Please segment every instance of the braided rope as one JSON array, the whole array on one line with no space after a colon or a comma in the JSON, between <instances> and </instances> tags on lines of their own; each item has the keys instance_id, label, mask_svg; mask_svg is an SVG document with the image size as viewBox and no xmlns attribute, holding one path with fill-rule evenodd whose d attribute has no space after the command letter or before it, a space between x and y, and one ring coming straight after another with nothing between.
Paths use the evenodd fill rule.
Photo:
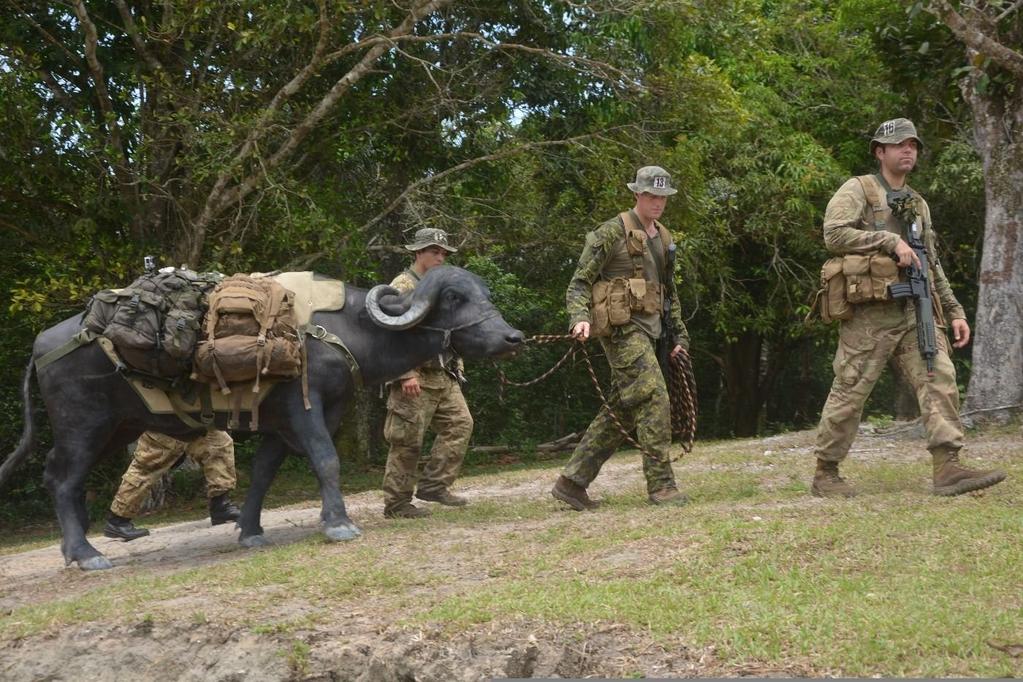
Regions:
<instances>
[{"instance_id":1,"label":"braided rope","mask_svg":"<svg viewBox=\"0 0 1023 682\"><path fill-rule=\"evenodd\" d=\"M691 453L695 437L697 412L698 407L695 378L692 369L691 356L684 349L677 355L670 358L668 384L672 433L679 437L681 448L686 453ZM527 344L543 345L560 341L568 341L572 344L562 357L548 370L531 380L520 382L509 380L501 368L497 366L500 399L503 400L505 386L525 387L537 384L551 376L580 350L595 390L604 407L626 441L647 454L651 454L633 438L613 409L600 383L585 344L571 335L536 335L526 340Z\"/></svg>"}]
</instances>

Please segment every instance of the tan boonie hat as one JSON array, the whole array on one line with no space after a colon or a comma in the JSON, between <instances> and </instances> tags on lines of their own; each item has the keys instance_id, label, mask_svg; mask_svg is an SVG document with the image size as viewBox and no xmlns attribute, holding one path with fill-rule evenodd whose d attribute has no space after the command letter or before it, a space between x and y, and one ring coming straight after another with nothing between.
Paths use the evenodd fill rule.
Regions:
<instances>
[{"instance_id":1,"label":"tan boonie hat","mask_svg":"<svg viewBox=\"0 0 1023 682\"><path fill-rule=\"evenodd\" d=\"M883 122L879 125L870 143L870 152L872 156L878 144L899 144L907 139L912 138L916 140L920 148L923 148L924 144L917 134L915 126L909 119L903 118L897 118Z\"/></svg>"},{"instance_id":2,"label":"tan boonie hat","mask_svg":"<svg viewBox=\"0 0 1023 682\"><path fill-rule=\"evenodd\" d=\"M648 193L660 196L669 196L674 194L678 191L671 186L671 179L669 173L661 167L653 166L647 166L639 169L636 174L635 182L627 184L628 189L635 193Z\"/></svg>"},{"instance_id":3,"label":"tan boonie hat","mask_svg":"<svg viewBox=\"0 0 1023 682\"><path fill-rule=\"evenodd\" d=\"M416 252L425 249L431 246L438 246L450 253L456 253L457 249L449 245L447 233L443 230L436 228L422 228L416 232L412 243L404 245L408 251Z\"/></svg>"}]
</instances>

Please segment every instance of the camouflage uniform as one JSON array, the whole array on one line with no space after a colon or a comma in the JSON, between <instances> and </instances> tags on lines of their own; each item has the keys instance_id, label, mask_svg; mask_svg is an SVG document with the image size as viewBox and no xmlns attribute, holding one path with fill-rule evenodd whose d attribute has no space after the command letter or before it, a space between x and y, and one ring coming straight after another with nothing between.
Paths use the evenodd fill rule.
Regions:
<instances>
[{"instance_id":1,"label":"camouflage uniform","mask_svg":"<svg viewBox=\"0 0 1023 682\"><path fill-rule=\"evenodd\" d=\"M638 439L643 448L643 469L649 493L676 487L669 459L671 436L669 395L656 357L655 344L661 333L660 314L633 314L630 321L622 326L613 328L610 336L599 339L611 369L612 392L609 399L615 413L627 429L636 428ZM590 322L590 307L593 284L598 280L633 276L633 261L626 248L622 221L615 217L587 234L582 254L565 296L571 330L580 322ZM563 471L563 476L584 489L596 478L600 469L624 439L619 427L612 420L607 407L601 407ZM665 277L664 246L659 235L647 238L643 252L644 271L647 281L657 282L669 287L674 301L679 301L673 276ZM671 310L674 329L678 330L672 344L688 349L689 338L676 303ZM638 225L638 217L632 212L632 220Z\"/></svg>"},{"instance_id":2,"label":"camouflage uniform","mask_svg":"<svg viewBox=\"0 0 1023 682\"><path fill-rule=\"evenodd\" d=\"M463 366L461 359L454 356L445 356L433 360L395 380L390 386L384 435L390 446L383 483L385 514L409 503L418 486L420 496L438 495L448 491L459 473L470 439L474 424L457 379L452 374L461 376ZM415 288L420 278L412 269L400 273L390 285L404 293ZM429 455L424 462L420 476L418 466L427 427L433 431L436 437ZM419 396L408 396L402 390L401 381L416 377L422 390Z\"/></svg>"},{"instance_id":3,"label":"camouflage uniform","mask_svg":"<svg viewBox=\"0 0 1023 682\"><path fill-rule=\"evenodd\" d=\"M955 370L950 358L944 320L966 319L964 310L953 294L936 252L936 243L928 204L913 191L929 259L931 280L935 297L938 349L933 378L928 376L925 362L919 353L914 304L911 299L876 301L856 305L853 318L840 323L838 350L833 363L835 378L821 416L815 453L820 460L840 463L846 456L857 431L865 402L890 359L915 390L928 436L928 448L932 453L938 450L957 451L963 446L963 432L959 417L959 400ZM841 187L828 204L824 222L824 240L829 251L837 255L876 252L893 253L903 233L903 227L889 208L882 187L877 204L872 204L860 179L852 178Z\"/></svg>"},{"instance_id":4,"label":"camouflage uniform","mask_svg":"<svg viewBox=\"0 0 1023 682\"><path fill-rule=\"evenodd\" d=\"M918 194L905 185L896 198L884 177L884 169L912 170L912 163L907 166L906 143L912 138L917 152L923 145L911 120L900 118L882 122L870 143L871 153L881 162L879 174L849 179L828 203L824 224L824 241L830 252L844 256L842 268L856 269L856 279L844 281L845 293L866 294L861 288L863 262L849 262L847 254L870 255L870 278L874 278L874 254L895 254L902 238L913 239L908 232L914 224L920 229L929 264L929 278L936 331L936 354L933 374L928 374L927 362L920 354L913 299L874 300L891 292L874 288L887 285L889 274L882 271L888 263L879 261L878 282L869 284L872 293L868 300L852 306L852 318L841 322L839 345L834 362L835 379L821 415L815 451L817 462L810 493L824 497L853 497L857 491L839 475L839 463L845 458L858 428L864 404L885 366L891 362L916 393L933 461L933 494L949 497L995 485L1007 477L1001 470L975 470L963 465L958 458L964 435L959 416L959 395L945 331L946 318L968 340L969 330L963 309L953 294L939 261L929 208ZM895 216L889 202L903 205ZM880 145L894 145L894 149L885 148L879 156L876 152ZM907 277L904 269L898 277Z\"/></svg>"},{"instance_id":5,"label":"camouflage uniform","mask_svg":"<svg viewBox=\"0 0 1023 682\"><path fill-rule=\"evenodd\" d=\"M211 499L233 490L236 484L233 440L225 431L211 430L206 435L187 443L159 433L147 432L140 437L130 466L123 476L121 484L110 507L112 513L129 519L137 516L148 497L150 488L172 467L182 455L187 455L202 467L206 480L207 496Z\"/></svg>"}]
</instances>

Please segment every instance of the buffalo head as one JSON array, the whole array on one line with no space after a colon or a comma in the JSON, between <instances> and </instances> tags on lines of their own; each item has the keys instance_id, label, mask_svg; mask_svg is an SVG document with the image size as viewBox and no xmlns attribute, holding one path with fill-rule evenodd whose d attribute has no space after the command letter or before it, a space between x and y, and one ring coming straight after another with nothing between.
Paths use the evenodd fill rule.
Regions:
<instances>
[{"instance_id":1,"label":"buffalo head","mask_svg":"<svg viewBox=\"0 0 1023 682\"><path fill-rule=\"evenodd\" d=\"M378 326L395 331L415 328L444 334L444 342L460 355L469 359L507 354L517 349L524 340L523 333L509 326L492 302L489 289L479 277L463 269L450 266L439 266L429 270L414 291L402 294L392 287L384 285L375 286L367 293L366 310L371 320Z\"/></svg>"}]
</instances>

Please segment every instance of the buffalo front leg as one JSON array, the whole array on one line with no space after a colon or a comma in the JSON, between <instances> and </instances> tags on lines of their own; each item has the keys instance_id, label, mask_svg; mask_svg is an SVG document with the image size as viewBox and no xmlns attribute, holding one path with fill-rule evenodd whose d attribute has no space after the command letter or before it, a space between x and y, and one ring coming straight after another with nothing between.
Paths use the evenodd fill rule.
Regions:
<instances>
[{"instance_id":1,"label":"buffalo front leg","mask_svg":"<svg viewBox=\"0 0 1023 682\"><path fill-rule=\"evenodd\" d=\"M324 533L329 540L342 541L355 539L361 535L361 531L348 516L339 484L340 474L340 466L338 456L326 427L322 420L317 423L309 419L305 424L306 428L295 433L295 439L307 456L318 479L322 499L321 520L324 526Z\"/></svg>"},{"instance_id":2,"label":"buffalo front leg","mask_svg":"<svg viewBox=\"0 0 1023 682\"><path fill-rule=\"evenodd\" d=\"M256 547L268 544L260 524L262 507L269 488L287 454L287 449L284 443L278 436L268 434L263 436L253 458L251 485L246 496L238 523L240 529L239 544L245 547Z\"/></svg>"},{"instance_id":3,"label":"buffalo front leg","mask_svg":"<svg viewBox=\"0 0 1023 682\"><path fill-rule=\"evenodd\" d=\"M108 569L112 567L111 562L86 540L88 520L85 498L84 482L95 456L91 456L82 461L76 461L65 449L58 445L48 452L44 478L46 486L54 500L56 512L62 533L61 549L67 566L76 561L80 569L86 571Z\"/></svg>"}]
</instances>

